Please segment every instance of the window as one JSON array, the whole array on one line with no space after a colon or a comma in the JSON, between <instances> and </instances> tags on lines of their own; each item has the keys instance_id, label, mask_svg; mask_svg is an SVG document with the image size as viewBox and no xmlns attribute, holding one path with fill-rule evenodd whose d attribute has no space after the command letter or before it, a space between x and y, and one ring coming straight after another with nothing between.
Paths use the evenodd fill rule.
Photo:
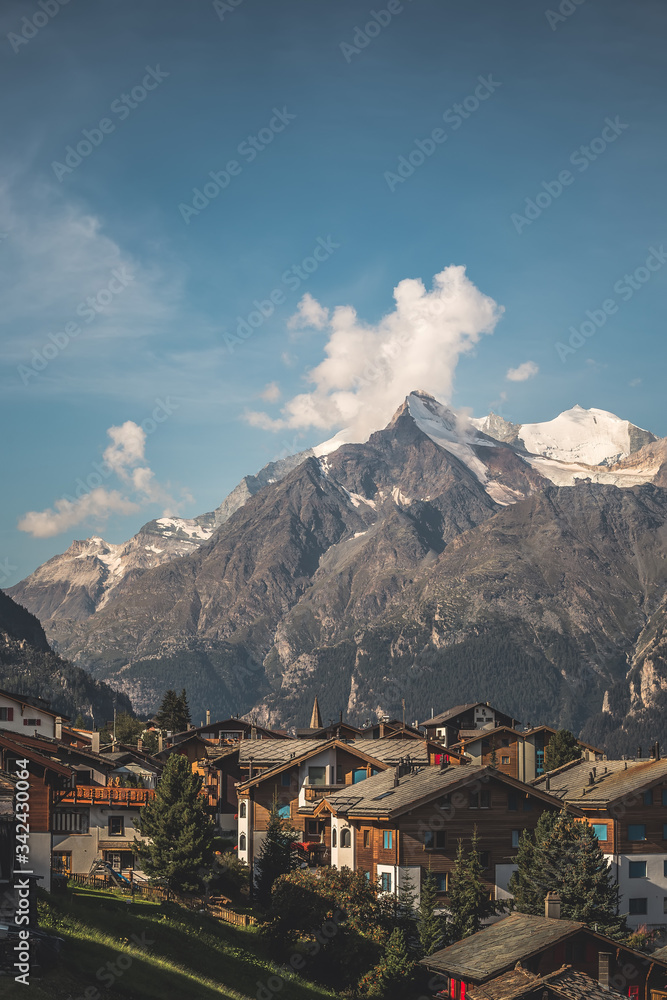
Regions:
<instances>
[{"instance_id":1,"label":"window","mask_svg":"<svg viewBox=\"0 0 667 1000\"><path fill-rule=\"evenodd\" d=\"M490 867L490 851L483 851L479 853L480 864L482 868L486 870Z\"/></svg>"},{"instance_id":2,"label":"window","mask_svg":"<svg viewBox=\"0 0 667 1000\"><path fill-rule=\"evenodd\" d=\"M344 784L344 779L343 768L341 764L336 764L336 784Z\"/></svg>"},{"instance_id":3,"label":"window","mask_svg":"<svg viewBox=\"0 0 667 1000\"><path fill-rule=\"evenodd\" d=\"M105 859L109 865L110 864L114 871L121 872L121 855L118 853L104 852Z\"/></svg>"},{"instance_id":4,"label":"window","mask_svg":"<svg viewBox=\"0 0 667 1000\"><path fill-rule=\"evenodd\" d=\"M108 820L108 832L109 836L124 836L124 817L120 816L110 816Z\"/></svg>"},{"instance_id":5,"label":"window","mask_svg":"<svg viewBox=\"0 0 667 1000\"><path fill-rule=\"evenodd\" d=\"M0 707L0 721L13 721L13 708L9 707Z\"/></svg>"},{"instance_id":6,"label":"window","mask_svg":"<svg viewBox=\"0 0 667 1000\"><path fill-rule=\"evenodd\" d=\"M363 832L363 848L370 848L370 830L366 829Z\"/></svg>"},{"instance_id":7,"label":"window","mask_svg":"<svg viewBox=\"0 0 667 1000\"><path fill-rule=\"evenodd\" d=\"M92 782L92 772L89 770L77 770L73 776L75 781L76 785L90 785Z\"/></svg>"},{"instance_id":8,"label":"window","mask_svg":"<svg viewBox=\"0 0 667 1000\"><path fill-rule=\"evenodd\" d=\"M526 812L531 811L533 807L533 800L527 795L523 800L523 811Z\"/></svg>"},{"instance_id":9,"label":"window","mask_svg":"<svg viewBox=\"0 0 667 1000\"><path fill-rule=\"evenodd\" d=\"M509 738L503 738L501 741L501 746L506 748L510 746L510 742Z\"/></svg>"},{"instance_id":10,"label":"window","mask_svg":"<svg viewBox=\"0 0 667 1000\"><path fill-rule=\"evenodd\" d=\"M424 848L427 850L443 850L446 846L446 835L445 831L424 831L423 838Z\"/></svg>"},{"instance_id":11,"label":"window","mask_svg":"<svg viewBox=\"0 0 667 1000\"><path fill-rule=\"evenodd\" d=\"M387 850L392 849L393 845L393 831L384 830L383 833L383 849Z\"/></svg>"},{"instance_id":12,"label":"window","mask_svg":"<svg viewBox=\"0 0 667 1000\"><path fill-rule=\"evenodd\" d=\"M643 804L646 806L653 806L653 789L649 789L643 792Z\"/></svg>"},{"instance_id":13,"label":"window","mask_svg":"<svg viewBox=\"0 0 667 1000\"><path fill-rule=\"evenodd\" d=\"M337 846L337 831L336 826L332 828L331 842L332 848L336 848Z\"/></svg>"},{"instance_id":14,"label":"window","mask_svg":"<svg viewBox=\"0 0 667 1000\"><path fill-rule=\"evenodd\" d=\"M286 804L279 807L278 812L280 819L289 819L291 815L290 805Z\"/></svg>"},{"instance_id":15,"label":"window","mask_svg":"<svg viewBox=\"0 0 667 1000\"><path fill-rule=\"evenodd\" d=\"M667 824L663 824L663 840L667 840Z\"/></svg>"},{"instance_id":16,"label":"window","mask_svg":"<svg viewBox=\"0 0 667 1000\"><path fill-rule=\"evenodd\" d=\"M667 914L667 897L663 897L663 913Z\"/></svg>"},{"instance_id":17,"label":"window","mask_svg":"<svg viewBox=\"0 0 667 1000\"><path fill-rule=\"evenodd\" d=\"M511 761L509 756L505 755L501 755L501 764L504 765L509 765Z\"/></svg>"},{"instance_id":18,"label":"window","mask_svg":"<svg viewBox=\"0 0 667 1000\"><path fill-rule=\"evenodd\" d=\"M448 890L448 877L447 873L441 873L433 875L435 882L437 891L445 894Z\"/></svg>"},{"instance_id":19,"label":"window","mask_svg":"<svg viewBox=\"0 0 667 1000\"><path fill-rule=\"evenodd\" d=\"M23 725L29 727L37 727L41 726L41 718L24 718Z\"/></svg>"},{"instance_id":20,"label":"window","mask_svg":"<svg viewBox=\"0 0 667 1000\"><path fill-rule=\"evenodd\" d=\"M351 832L349 828L344 828L341 830L340 843L341 848L349 848L351 845Z\"/></svg>"},{"instance_id":21,"label":"window","mask_svg":"<svg viewBox=\"0 0 667 1000\"><path fill-rule=\"evenodd\" d=\"M308 768L308 781L309 785L322 786L326 784L326 767L322 766L314 766Z\"/></svg>"},{"instance_id":22,"label":"window","mask_svg":"<svg viewBox=\"0 0 667 1000\"><path fill-rule=\"evenodd\" d=\"M67 875L71 874L71 852L54 852L52 855L52 862L51 866L54 873L63 874Z\"/></svg>"},{"instance_id":23,"label":"window","mask_svg":"<svg viewBox=\"0 0 667 1000\"><path fill-rule=\"evenodd\" d=\"M239 852L245 852L247 843L246 835L242 833L239 837Z\"/></svg>"},{"instance_id":24,"label":"window","mask_svg":"<svg viewBox=\"0 0 667 1000\"><path fill-rule=\"evenodd\" d=\"M52 814L52 831L62 833L80 833L87 834L89 831L89 814L88 810L82 811L73 811L57 810Z\"/></svg>"},{"instance_id":25,"label":"window","mask_svg":"<svg viewBox=\"0 0 667 1000\"><path fill-rule=\"evenodd\" d=\"M663 788L661 792L661 802L663 806L667 806L667 788Z\"/></svg>"},{"instance_id":26,"label":"window","mask_svg":"<svg viewBox=\"0 0 667 1000\"><path fill-rule=\"evenodd\" d=\"M508 811L518 811L518 800L516 792L508 792Z\"/></svg>"},{"instance_id":27,"label":"window","mask_svg":"<svg viewBox=\"0 0 667 1000\"><path fill-rule=\"evenodd\" d=\"M667 877L667 861L663 861L663 875L666 879Z\"/></svg>"},{"instance_id":28,"label":"window","mask_svg":"<svg viewBox=\"0 0 667 1000\"><path fill-rule=\"evenodd\" d=\"M647 897L640 897L638 898L629 898L629 915L647 915Z\"/></svg>"},{"instance_id":29,"label":"window","mask_svg":"<svg viewBox=\"0 0 667 1000\"><path fill-rule=\"evenodd\" d=\"M381 891L385 892L392 892L392 877L391 873L381 873L380 878Z\"/></svg>"},{"instance_id":30,"label":"window","mask_svg":"<svg viewBox=\"0 0 667 1000\"><path fill-rule=\"evenodd\" d=\"M480 794L480 808L486 809L490 808L490 791L481 791Z\"/></svg>"},{"instance_id":31,"label":"window","mask_svg":"<svg viewBox=\"0 0 667 1000\"><path fill-rule=\"evenodd\" d=\"M357 783L362 781L367 778L367 768L358 768L353 771L353 783Z\"/></svg>"},{"instance_id":32,"label":"window","mask_svg":"<svg viewBox=\"0 0 667 1000\"><path fill-rule=\"evenodd\" d=\"M520 834L520 830L512 830L511 839L511 844L514 849L519 847Z\"/></svg>"},{"instance_id":33,"label":"window","mask_svg":"<svg viewBox=\"0 0 667 1000\"><path fill-rule=\"evenodd\" d=\"M239 818L246 818L247 814L247 805L245 801L241 801L239 808Z\"/></svg>"},{"instance_id":34,"label":"window","mask_svg":"<svg viewBox=\"0 0 667 1000\"><path fill-rule=\"evenodd\" d=\"M627 829L627 837L629 841L646 841L646 829L645 825L637 824L629 825Z\"/></svg>"},{"instance_id":35,"label":"window","mask_svg":"<svg viewBox=\"0 0 667 1000\"><path fill-rule=\"evenodd\" d=\"M600 841L606 841L608 838L608 828L607 824L603 823L601 824L592 824L592 831L596 838Z\"/></svg>"},{"instance_id":36,"label":"window","mask_svg":"<svg viewBox=\"0 0 667 1000\"><path fill-rule=\"evenodd\" d=\"M647 872L647 861L629 861L629 878L646 878Z\"/></svg>"},{"instance_id":37,"label":"window","mask_svg":"<svg viewBox=\"0 0 667 1000\"><path fill-rule=\"evenodd\" d=\"M318 822L314 820L308 820L306 825L308 836L314 836L319 834Z\"/></svg>"},{"instance_id":38,"label":"window","mask_svg":"<svg viewBox=\"0 0 667 1000\"><path fill-rule=\"evenodd\" d=\"M281 783L282 787L290 787L291 783L291 777L289 772L283 772L281 776Z\"/></svg>"}]
</instances>

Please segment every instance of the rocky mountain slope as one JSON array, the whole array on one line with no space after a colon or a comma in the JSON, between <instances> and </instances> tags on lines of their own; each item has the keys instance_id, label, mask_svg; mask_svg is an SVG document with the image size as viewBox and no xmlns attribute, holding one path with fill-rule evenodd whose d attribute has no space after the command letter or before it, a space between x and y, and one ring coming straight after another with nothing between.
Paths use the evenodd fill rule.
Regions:
<instances>
[{"instance_id":1,"label":"rocky mountain slope","mask_svg":"<svg viewBox=\"0 0 667 1000\"><path fill-rule=\"evenodd\" d=\"M93 680L85 670L71 664L52 652L40 623L35 617L0 590L0 688L15 693L42 698L51 703L51 707L74 720L78 712L100 724L113 717L114 707L120 712L131 712L131 704L125 695L115 692L105 683Z\"/></svg>"},{"instance_id":2,"label":"rocky mountain slope","mask_svg":"<svg viewBox=\"0 0 667 1000\"><path fill-rule=\"evenodd\" d=\"M664 635L667 624L667 490L663 489L666 443L605 411L574 409L543 425L511 425L495 416L475 421L460 417L426 394L415 392L402 404L390 424L363 443L319 447L246 479L197 531L207 537L180 536L174 520L154 522L135 536L137 548L162 547L166 536L188 548L158 565L137 564L114 584L95 590L99 562L111 573L114 556L98 538L47 564L13 590L31 610L41 607L48 636L65 654L131 695L138 709L152 709L166 687L186 686L195 714L256 711L265 721L300 724L316 692L332 716L342 709L359 721L376 712L397 713L404 698L412 716L426 717L431 707L481 698L493 701L524 722L550 721L570 725L600 740L630 739L641 712L650 712L667 688Z\"/></svg>"}]
</instances>

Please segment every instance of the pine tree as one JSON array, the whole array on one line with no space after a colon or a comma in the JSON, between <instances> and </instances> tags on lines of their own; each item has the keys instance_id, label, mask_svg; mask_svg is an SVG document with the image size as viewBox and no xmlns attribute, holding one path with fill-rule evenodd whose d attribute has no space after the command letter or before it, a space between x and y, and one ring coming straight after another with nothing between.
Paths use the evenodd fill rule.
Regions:
<instances>
[{"instance_id":1,"label":"pine tree","mask_svg":"<svg viewBox=\"0 0 667 1000\"><path fill-rule=\"evenodd\" d=\"M459 840L456 860L452 876L452 885L449 892L450 910L451 914L449 928L452 939L456 941L475 933L481 928L483 920L495 912L495 907L490 898L489 891L483 880L483 869L479 858L477 830L475 827L472 838L470 851L466 854L463 848L463 842Z\"/></svg>"},{"instance_id":2,"label":"pine tree","mask_svg":"<svg viewBox=\"0 0 667 1000\"><path fill-rule=\"evenodd\" d=\"M421 957L427 957L432 954L442 946L445 935L445 923L442 916L435 912L437 905L437 885L430 871L428 871L422 883L417 925L420 947Z\"/></svg>"},{"instance_id":3,"label":"pine tree","mask_svg":"<svg viewBox=\"0 0 667 1000\"><path fill-rule=\"evenodd\" d=\"M215 826L207 811L201 793L202 777L193 773L186 757L174 752L168 759L153 800L141 810L138 828L142 836L150 839L146 842L134 841L143 868L153 881L164 882L171 890L194 891L200 887L200 872L212 869Z\"/></svg>"},{"instance_id":4,"label":"pine tree","mask_svg":"<svg viewBox=\"0 0 667 1000\"><path fill-rule=\"evenodd\" d=\"M384 956L379 968L382 987L380 995L388 1000L403 1000L406 994L406 989L412 981L415 973L415 964L410 955L403 930L399 927L395 927L386 946Z\"/></svg>"},{"instance_id":5,"label":"pine tree","mask_svg":"<svg viewBox=\"0 0 667 1000\"><path fill-rule=\"evenodd\" d=\"M291 869L291 845L297 836L294 830L286 828L285 824L279 813L277 793L272 802L265 838L261 846L260 852L255 865L255 890L257 898L262 905L267 906L270 900L273 884L279 876L288 873Z\"/></svg>"},{"instance_id":6,"label":"pine tree","mask_svg":"<svg viewBox=\"0 0 667 1000\"><path fill-rule=\"evenodd\" d=\"M161 729L174 733L183 732L191 720L185 689L183 689L180 696L172 689L168 689L165 694L156 716L156 722Z\"/></svg>"},{"instance_id":7,"label":"pine tree","mask_svg":"<svg viewBox=\"0 0 667 1000\"><path fill-rule=\"evenodd\" d=\"M596 925L600 931L616 937L624 931L625 919L619 915L619 890L612 877L609 867L591 827L587 823L576 821L568 812L557 814L542 814L533 835L526 831L521 839L517 860L518 869L511 878L509 887L514 896L514 907L521 912L544 915L544 899L549 891L557 892L561 898L561 913L564 918L581 921L592 927Z\"/></svg>"},{"instance_id":8,"label":"pine tree","mask_svg":"<svg viewBox=\"0 0 667 1000\"><path fill-rule=\"evenodd\" d=\"M552 736L544 751L544 769L548 772L560 767L570 762L581 759L582 750L573 734L569 730L561 729Z\"/></svg>"}]
</instances>

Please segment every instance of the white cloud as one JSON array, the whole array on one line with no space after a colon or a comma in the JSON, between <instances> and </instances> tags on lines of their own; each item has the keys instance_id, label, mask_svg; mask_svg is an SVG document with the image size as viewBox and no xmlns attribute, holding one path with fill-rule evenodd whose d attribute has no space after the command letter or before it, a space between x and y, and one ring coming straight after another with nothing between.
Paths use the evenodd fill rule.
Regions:
<instances>
[{"instance_id":1,"label":"white cloud","mask_svg":"<svg viewBox=\"0 0 667 1000\"><path fill-rule=\"evenodd\" d=\"M127 421L121 425L109 427L107 434L112 440L103 453L103 465L95 465L107 477L114 475L125 485L125 493L95 485L102 479L99 470L90 475L84 484L91 488L77 497L67 496L59 499L50 507L42 511L29 511L19 520L18 529L38 538L51 537L82 524L94 523L98 527L106 522L111 515L135 513L147 504L158 503L163 506L162 516L177 514L181 503L192 498L187 493L180 502L174 499L166 488L156 480L154 472L145 463L145 450L146 434L142 427L132 421Z\"/></svg>"},{"instance_id":2,"label":"white cloud","mask_svg":"<svg viewBox=\"0 0 667 1000\"><path fill-rule=\"evenodd\" d=\"M506 376L507 380L515 382L520 382L528 380L538 374L539 370L539 366L534 361L526 361L515 368L511 368L507 371Z\"/></svg>"},{"instance_id":3,"label":"white cloud","mask_svg":"<svg viewBox=\"0 0 667 1000\"><path fill-rule=\"evenodd\" d=\"M631 387L635 387L639 386L642 382L641 378L638 377L633 379L629 382L629 386Z\"/></svg>"},{"instance_id":4,"label":"white cloud","mask_svg":"<svg viewBox=\"0 0 667 1000\"><path fill-rule=\"evenodd\" d=\"M320 330L326 326L329 318L329 310L321 305L310 293L306 293L299 302L297 307L297 311L288 321L288 329L292 331L296 331L310 328Z\"/></svg>"},{"instance_id":5,"label":"white cloud","mask_svg":"<svg viewBox=\"0 0 667 1000\"><path fill-rule=\"evenodd\" d=\"M269 383L268 383L260 394L260 398L269 403L275 403L281 398L281 392L278 383L274 381Z\"/></svg>"},{"instance_id":6,"label":"white cloud","mask_svg":"<svg viewBox=\"0 0 667 1000\"><path fill-rule=\"evenodd\" d=\"M460 356L473 350L483 334L492 333L503 311L490 297L481 293L466 275L464 266L450 265L434 277L432 290L427 291L420 279L404 279L394 290L395 308L374 325L361 322L352 306L338 306L327 321L329 337L325 346L325 359L307 375L313 390L295 396L284 405L281 418L273 420L265 413L249 412L243 416L250 425L272 430L312 427L323 429L342 426L350 428L350 440L365 440L371 432L386 424L404 397L412 390L422 389L445 401L451 398L454 374ZM304 308L317 317L316 303L303 307L303 299L297 316L303 315Z\"/></svg>"},{"instance_id":7,"label":"white cloud","mask_svg":"<svg viewBox=\"0 0 667 1000\"><path fill-rule=\"evenodd\" d=\"M106 521L111 514L130 514L139 510L139 504L123 496L116 490L110 491L100 487L74 500L63 498L56 501L53 506L42 511L29 511L19 520L18 529L37 538L45 538L52 537L85 522L93 521L97 523Z\"/></svg>"}]
</instances>

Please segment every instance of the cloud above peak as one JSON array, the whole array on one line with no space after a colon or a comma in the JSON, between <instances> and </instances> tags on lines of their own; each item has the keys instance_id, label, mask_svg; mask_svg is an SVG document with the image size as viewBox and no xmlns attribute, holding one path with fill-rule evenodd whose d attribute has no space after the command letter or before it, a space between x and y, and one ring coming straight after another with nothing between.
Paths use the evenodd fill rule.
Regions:
<instances>
[{"instance_id":1,"label":"cloud above peak","mask_svg":"<svg viewBox=\"0 0 667 1000\"><path fill-rule=\"evenodd\" d=\"M286 401L277 420L262 412L250 411L243 416L250 425L269 430L347 427L350 440L364 441L374 430L385 425L404 397L415 388L421 388L447 403L451 398L455 370L461 355L472 351L483 335L492 333L503 311L492 298L483 294L467 276L465 267L451 264L433 277L432 289L428 290L420 279L403 279L394 290L395 307L375 324L364 323L351 305L338 306L330 313L309 295L304 296L288 325L289 329L299 329L305 324L328 331L323 360L306 376L313 388Z\"/></svg>"},{"instance_id":2,"label":"cloud above peak","mask_svg":"<svg viewBox=\"0 0 667 1000\"><path fill-rule=\"evenodd\" d=\"M140 426L129 419L119 426L113 426L106 430L111 442L103 452L103 463L94 463L95 472L89 474L85 481L79 478L75 496L65 495L54 502L53 506L41 511L29 511L19 520L18 529L37 538L52 537L83 524L101 527L113 515L135 513L148 504L162 504L164 517L177 513L183 501L175 500L156 479L153 471L145 462L146 431ZM103 482L113 477L120 481L123 490L102 486Z\"/></svg>"}]
</instances>

